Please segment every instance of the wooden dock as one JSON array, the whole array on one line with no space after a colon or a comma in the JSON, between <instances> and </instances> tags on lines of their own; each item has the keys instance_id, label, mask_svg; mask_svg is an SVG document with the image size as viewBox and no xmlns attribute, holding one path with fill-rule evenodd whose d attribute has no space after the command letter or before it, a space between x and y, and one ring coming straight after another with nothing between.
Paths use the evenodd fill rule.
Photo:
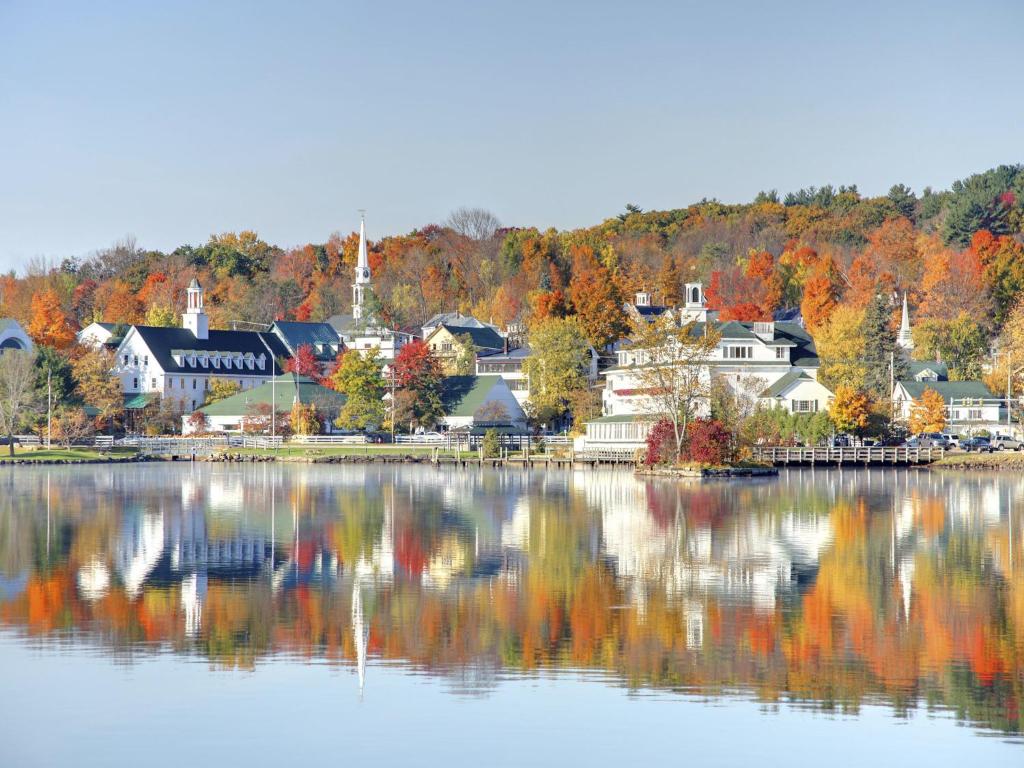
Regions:
<instances>
[{"instance_id":1,"label":"wooden dock","mask_svg":"<svg viewBox=\"0 0 1024 768\"><path fill-rule=\"evenodd\" d=\"M753 449L753 459L777 466L798 465L859 465L866 466L927 464L942 458L945 452L942 448L882 447L758 447Z\"/></svg>"}]
</instances>

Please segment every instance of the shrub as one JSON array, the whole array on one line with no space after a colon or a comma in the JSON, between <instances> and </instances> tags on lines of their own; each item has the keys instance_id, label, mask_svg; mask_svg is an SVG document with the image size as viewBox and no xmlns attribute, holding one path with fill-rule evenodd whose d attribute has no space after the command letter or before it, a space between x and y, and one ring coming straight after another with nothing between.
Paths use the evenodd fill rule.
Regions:
<instances>
[{"instance_id":1,"label":"shrub","mask_svg":"<svg viewBox=\"0 0 1024 768\"><path fill-rule=\"evenodd\" d=\"M653 466L659 464L672 464L675 460L677 449L673 424L669 419L662 419L653 425L646 440L646 448L642 462L647 466Z\"/></svg>"},{"instance_id":2,"label":"shrub","mask_svg":"<svg viewBox=\"0 0 1024 768\"><path fill-rule=\"evenodd\" d=\"M686 456L691 461L706 464L723 464L729 461L732 455L731 435L722 423L713 419L699 419L689 422L686 438Z\"/></svg>"},{"instance_id":3,"label":"shrub","mask_svg":"<svg viewBox=\"0 0 1024 768\"><path fill-rule=\"evenodd\" d=\"M500 454L501 444L497 429L491 428L486 430L482 440L482 446L484 458L497 458Z\"/></svg>"}]
</instances>

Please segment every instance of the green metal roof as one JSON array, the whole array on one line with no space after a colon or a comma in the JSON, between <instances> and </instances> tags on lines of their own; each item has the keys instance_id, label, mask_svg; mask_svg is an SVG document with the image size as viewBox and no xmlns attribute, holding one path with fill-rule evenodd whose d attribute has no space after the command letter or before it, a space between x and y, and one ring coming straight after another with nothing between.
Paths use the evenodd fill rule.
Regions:
<instances>
[{"instance_id":1,"label":"green metal roof","mask_svg":"<svg viewBox=\"0 0 1024 768\"><path fill-rule=\"evenodd\" d=\"M813 379L802 370L793 370L783 376L762 392L761 397L779 397L793 384L801 380L812 381Z\"/></svg>"},{"instance_id":2,"label":"green metal roof","mask_svg":"<svg viewBox=\"0 0 1024 768\"><path fill-rule=\"evenodd\" d=\"M478 409L488 401L491 392L501 381L501 377L497 375L481 375L479 376L448 376L442 382L441 400L446 415L450 417L473 417Z\"/></svg>"},{"instance_id":3,"label":"green metal roof","mask_svg":"<svg viewBox=\"0 0 1024 768\"><path fill-rule=\"evenodd\" d=\"M245 415L252 404L271 404L272 394L275 398L275 409L279 412L290 410L297 397L302 404L316 403L320 407L342 407L347 399L343 394L318 384L310 378L288 374L279 377L272 383L268 382L252 389L242 391L234 395L202 407L198 409L209 416L238 416Z\"/></svg>"},{"instance_id":4,"label":"green metal roof","mask_svg":"<svg viewBox=\"0 0 1024 768\"><path fill-rule=\"evenodd\" d=\"M983 382L977 380L965 381L926 381L920 382L912 380L902 380L897 383L904 388L911 398L916 399L920 398L925 389L932 389L942 396L944 401L948 404L954 399L992 399L996 397Z\"/></svg>"},{"instance_id":5,"label":"green metal roof","mask_svg":"<svg viewBox=\"0 0 1024 768\"><path fill-rule=\"evenodd\" d=\"M128 394L124 395L124 408L128 410L136 410L144 408L152 402L157 397L156 393L138 393L134 394Z\"/></svg>"}]
</instances>

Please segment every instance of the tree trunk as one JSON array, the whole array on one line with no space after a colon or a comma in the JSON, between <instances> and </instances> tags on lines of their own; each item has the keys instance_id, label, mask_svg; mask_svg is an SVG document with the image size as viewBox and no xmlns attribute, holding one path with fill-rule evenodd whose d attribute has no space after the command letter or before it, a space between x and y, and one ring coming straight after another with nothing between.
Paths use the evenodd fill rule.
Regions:
<instances>
[{"instance_id":1,"label":"tree trunk","mask_svg":"<svg viewBox=\"0 0 1024 768\"><path fill-rule=\"evenodd\" d=\"M13 432L9 432L8 436L9 456L13 458L15 454L14 447L14 439Z\"/></svg>"}]
</instances>

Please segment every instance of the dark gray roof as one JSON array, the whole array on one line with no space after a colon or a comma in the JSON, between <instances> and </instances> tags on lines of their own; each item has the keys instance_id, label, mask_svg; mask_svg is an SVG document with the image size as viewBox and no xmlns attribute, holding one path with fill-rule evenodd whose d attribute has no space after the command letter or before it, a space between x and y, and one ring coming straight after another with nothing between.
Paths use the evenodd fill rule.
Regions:
<instances>
[{"instance_id":1,"label":"dark gray roof","mask_svg":"<svg viewBox=\"0 0 1024 768\"><path fill-rule=\"evenodd\" d=\"M262 354L266 356L268 345L275 357L286 357L290 353L275 334L244 331L210 330L207 339L198 339L189 329L137 325L133 327L147 345L164 371L170 373L216 373L219 369L186 364L179 366L172 355L173 350L191 350L211 352L250 354L257 358ZM269 374L270 369L263 370L242 368L224 371L232 376ZM275 360L275 373L282 373Z\"/></svg>"},{"instance_id":2,"label":"dark gray roof","mask_svg":"<svg viewBox=\"0 0 1024 768\"><path fill-rule=\"evenodd\" d=\"M479 355L480 361L492 362L513 361L520 362L531 355L531 349L527 346L524 346L504 352L489 352Z\"/></svg>"},{"instance_id":3,"label":"dark gray roof","mask_svg":"<svg viewBox=\"0 0 1024 768\"><path fill-rule=\"evenodd\" d=\"M938 376L940 381L948 380L948 368L947 364L940 362L920 361L912 360L908 362L908 370L911 377L915 377L927 370L933 371Z\"/></svg>"},{"instance_id":4,"label":"dark gray roof","mask_svg":"<svg viewBox=\"0 0 1024 768\"><path fill-rule=\"evenodd\" d=\"M474 346L483 349L502 350L506 341L495 331L489 327L481 327L455 326L447 324L440 325L456 337L466 335L470 337Z\"/></svg>"},{"instance_id":5,"label":"dark gray roof","mask_svg":"<svg viewBox=\"0 0 1024 768\"><path fill-rule=\"evenodd\" d=\"M978 380L964 381L926 381L920 382L912 380L901 380L897 382L905 389L911 398L916 399L920 398L925 389L931 389L937 392L947 404L953 399L992 399L996 397L983 382Z\"/></svg>"},{"instance_id":6,"label":"dark gray roof","mask_svg":"<svg viewBox=\"0 0 1024 768\"><path fill-rule=\"evenodd\" d=\"M789 386L799 381L805 380L808 381L814 380L802 370L792 370L783 376L762 392L761 397L778 397L785 393Z\"/></svg>"},{"instance_id":7,"label":"dark gray roof","mask_svg":"<svg viewBox=\"0 0 1024 768\"><path fill-rule=\"evenodd\" d=\"M309 344L319 358L332 359L336 356L341 340L339 335L333 326L327 323L280 321L275 321L271 328L271 332L279 336L292 354L303 344Z\"/></svg>"}]
</instances>

